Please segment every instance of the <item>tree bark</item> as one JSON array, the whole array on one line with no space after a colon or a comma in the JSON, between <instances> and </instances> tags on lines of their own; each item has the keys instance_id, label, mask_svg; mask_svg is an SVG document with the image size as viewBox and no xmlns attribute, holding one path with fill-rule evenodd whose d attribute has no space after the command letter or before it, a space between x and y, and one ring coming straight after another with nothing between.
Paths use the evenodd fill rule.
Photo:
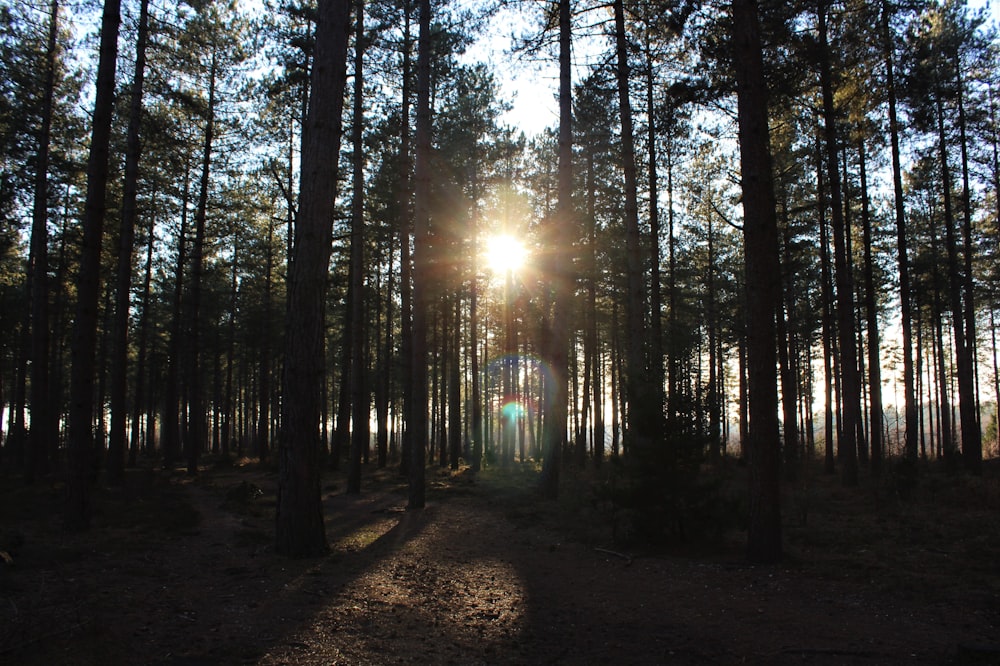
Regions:
<instances>
[{"instance_id":1,"label":"tree bark","mask_svg":"<svg viewBox=\"0 0 1000 666\"><path fill-rule=\"evenodd\" d=\"M50 359L48 229L49 182L48 175L55 78L59 7L58 0L51 0L47 41L45 72L36 166L30 248L30 267L31 393L31 422L25 470L26 481L30 484L38 473L47 473L50 462L50 453L55 451L58 429L57 416L53 411L53 402L50 393Z\"/></svg>"},{"instance_id":2,"label":"tree bark","mask_svg":"<svg viewBox=\"0 0 1000 666\"><path fill-rule=\"evenodd\" d=\"M860 420L860 379L858 373L857 347L855 341L853 280L848 262L847 233L844 220L839 161L839 146L836 128L832 75L826 22L827 2L821 0L818 7L818 25L820 44L820 79L823 103L824 137L830 194L831 225L834 243L834 269L836 285L836 310L838 339L840 344L840 372L843 395L840 435L838 439L838 450L842 463L842 479L845 486L858 485L857 443L857 431Z\"/></svg>"},{"instance_id":3,"label":"tree bark","mask_svg":"<svg viewBox=\"0 0 1000 666\"><path fill-rule=\"evenodd\" d=\"M625 385L628 404L627 431L628 445L636 454L647 455L652 452L657 433L662 432L662 389L651 385L647 367L648 340L645 319L646 298L638 213L637 177L634 143L634 132L629 87L629 70L623 0L615 0L614 7L618 97L621 126L621 159L624 178L624 214L627 267L626 326L628 337L626 344L627 367Z\"/></svg>"},{"instance_id":4,"label":"tree bark","mask_svg":"<svg viewBox=\"0 0 1000 666\"><path fill-rule=\"evenodd\" d=\"M915 463L918 455L918 434L919 430L917 393L915 389L915 374L913 354L911 292L906 234L905 206L903 194L897 111L897 99L894 66L894 50L890 22L893 3L883 0L881 19L888 105L896 234L897 263L899 279L901 328L903 337L903 368L905 415L905 456Z\"/></svg>"},{"instance_id":5,"label":"tree bark","mask_svg":"<svg viewBox=\"0 0 1000 666\"><path fill-rule=\"evenodd\" d=\"M363 138L364 116L363 104L364 88L364 0L355 0L354 79L352 140L353 146L353 179L350 260L351 264L348 326L351 330L351 345L343 351L350 354L351 441L346 488L347 494L358 494L361 490L361 471L362 455L368 444L370 402L367 387L367 365L364 351L366 334L364 298L365 227L364 216L364 153Z\"/></svg>"},{"instance_id":6,"label":"tree bark","mask_svg":"<svg viewBox=\"0 0 1000 666\"><path fill-rule=\"evenodd\" d=\"M346 71L349 0L319 0L315 52L308 114L304 128L298 219L296 225L293 260L289 274L289 297L281 426L279 442L279 485L277 501L275 550L279 554L296 557L318 556L327 550L320 489L320 421L323 367L317 360L323 358L325 297L332 238L333 209L337 184L337 160L330 158L339 154Z\"/></svg>"},{"instance_id":7,"label":"tree bark","mask_svg":"<svg viewBox=\"0 0 1000 666\"><path fill-rule=\"evenodd\" d=\"M546 498L555 499L558 495L562 453L565 445L568 411L568 321L571 292L568 246L573 212L572 200L573 182L572 151L571 22L571 0L559 0L559 60L560 64L559 113L558 199L548 248L549 260L545 268L552 285L552 312L545 343L551 375L543 380L552 386L546 386L545 413L543 424L543 466L541 480L541 492Z\"/></svg>"},{"instance_id":8,"label":"tree bark","mask_svg":"<svg viewBox=\"0 0 1000 666\"><path fill-rule=\"evenodd\" d=\"M419 509L425 506L425 469L428 438L428 347L427 342L429 329L427 314L430 303L430 238L431 124L432 120L430 103L431 47L430 23L431 19L431 0L418 0L419 22L417 74L416 145L414 184L415 209L414 214L412 345L412 429L409 478L408 509Z\"/></svg>"},{"instance_id":9,"label":"tree bark","mask_svg":"<svg viewBox=\"0 0 1000 666\"><path fill-rule=\"evenodd\" d=\"M776 562L782 558L780 502L780 450L776 364L776 339L775 306L779 302L780 284L777 239L777 229L769 139L766 84L764 78L759 18L755 0L733 0L733 61L735 65L738 100L738 117L744 216L744 236L746 268L749 418L750 508L747 555L750 561L763 563Z\"/></svg>"},{"instance_id":10,"label":"tree bark","mask_svg":"<svg viewBox=\"0 0 1000 666\"><path fill-rule=\"evenodd\" d=\"M91 514L89 485L94 459L94 438L93 434L95 362L100 286L100 263L106 207L109 168L111 128L114 104L115 74L120 17L120 0L105 0L103 11L91 141L87 169L87 188L79 271L77 279L77 304L72 336L71 355L72 359L68 449L69 453L65 515L66 527L74 531L89 528Z\"/></svg>"}]
</instances>

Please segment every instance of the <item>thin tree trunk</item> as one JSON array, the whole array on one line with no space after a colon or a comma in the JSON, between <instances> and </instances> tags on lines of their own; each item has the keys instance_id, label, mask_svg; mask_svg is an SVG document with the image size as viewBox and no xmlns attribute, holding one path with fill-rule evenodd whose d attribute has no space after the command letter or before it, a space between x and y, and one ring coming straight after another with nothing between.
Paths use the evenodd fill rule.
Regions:
<instances>
[{"instance_id":1,"label":"thin tree trunk","mask_svg":"<svg viewBox=\"0 0 1000 666\"><path fill-rule=\"evenodd\" d=\"M215 133L215 113L217 66L217 47L213 43L209 77L207 112L199 187L199 196L195 214L195 237L192 249L192 279L190 291L189 376L188 382L190 387L188 419L189 437L185 438L188 475L197 475L199 458L207 443L205 398L204 393L204 374L202 370L202 359L201 340L203 331L202 316L204 257L207 212L213 145Z\"/></svg>"},{"instance_id":2,"label":"thin tree trunk","mask_svg":"<svg viewBox=\"0 0 1000 666\"><path fill-rule=\"evenodd\" d=\"M430 302L429 284L430 272L430 194L431 168L430 161L432 121L430 102L431 48L431 0L418 0L419 22L417 74L416 151L414 182L415 211L414 220L412 343L412 430L410 460L408 508L419 509L425 506L425 470L428 435L428 349L427 345L428 331L427 313Z\"/></svg>"},{"instance_id":3,"label":"thin tree trunk","mask_svg":"<svg viewBox=\"0 0 1000 666\"><path fill-rule=\"evenodd\" d=\"M137 213L136 206L141 148L139 133L142 119L142 101L148 33L148 0L141 0L140 11L126 144L124 189L120 225L115 306L113 329L110 396L111 426L107 463L108 483L117 484L123 481L126 450L128 351L128 335L131 292L133 251Z\"/></svg>"},{"instance_id":4,"label":"thin tree trunk","mask_svg":"<svg viewBox=\"0 0 1000 666\"><path fill-rule=\"evenodd\" d=\"M350 258L351 268L348 326L351 331L351 343L348 351L351 360L350 387L352 413L351 441L346 488L347 494L358 494L361 490L361 466L363 450L368 446L367 440L370 405L367 387L367 368L364 355L366 333L364 299L364 247L366 233L364 219L364 152L363 139L364 117L363 103L364 87L364 0L355 0L355 12L353 122L352 132L353 154L353 179Z\"/></svg>"},{"instance_id":5,"label":"thin tree trunk","mask_svg":"<svg viewBox=\"0 0 1000 666\"><path fill-rule=\"evenodd\" d=\"M151 213L148 231L141 308L141 316L137 344L138 355L136 365L132 428L129 447L128 466L133 468L136 464L140 446L140 432L141 416L145 403L149 330L151 317L150 306L153 252L155 241L155 218ZM147 433L154 426L150 412L147 416L145 427ZM156 198L154 192L153 203L154 211ZM154 392L150 386L150 393Z\"/></svg>"},{"instance_id":6,"label":"thin tree trunk","mask_svg":"<svg viewBox=\"0 0 1000 666\"><path fill-rule=\"evenodd\" d=\"M842 476L844 485L853 486L858 484L857 446L857 429L860 422L860 380L858 374L857 348L854 336L854 308L853 281L848 263L847 244L847 230L844 222L839 163L839 146L836 127L832 76L826 23L827 3L821 0L818 10L819 30L821 49L820 75L822 91L825 143L830 192L831 224L833 232L837 306L836 310L840 348L840 372L843 395L841 413L842 425L838 446L843 467Z\"/></svg>"},{"instance_id":7,"label":"thin tree trunk","mask_svg":"<svg viewBox=\"0 0 1000 666\"><path fill-rule=\"evenodd\" d=\"M897 254L897 267L899 278L901 324L903 339L903 369L906 435L904 448L906 457L912 461L917 460L918 407L913 356L911 291L907 250L905 212L903 193L898 123L896 106L897 102L894 67L894 48L889 24L893 6L891 2L883 1L881 15L884 59L885 63L892 165Z\"/></svg>"},{"instance_id":8,"label":"thin tree trunk","mask_svg":"<svg viewBox=\"0 0 1000 666\"><path fill-rule=\"evenodd\" d=\"M862 137L859 147L864 248L865 314L867 322L868 352L868 369L870 404L870 425L869 442L871 453L871 469L876 476L880 473L884 456L882 434L883 411L881 385L879 329L878 325L872 251L872 233L866 167L866 146Z\"/></svg>"},{"instance_id":9,"label":"thin tree trunk","mask_svg":"<svg viewBox=\"0 0 1000 666\"><path fill-rule=\"evenodd\" d=\"M965 462L971 472L977 472L977 461L981 470L981 443L979 432L973 376L973 358L967 337L962 300L962 282L960 273L953 207L952 202L950 167L948 161L944 125L941 92L937 91L935 100L937 116L938 146L941 170L950 307L952 314L954 347L957 372L963 458L966 451L974 460Z\"/></svg>"}]
</instances>

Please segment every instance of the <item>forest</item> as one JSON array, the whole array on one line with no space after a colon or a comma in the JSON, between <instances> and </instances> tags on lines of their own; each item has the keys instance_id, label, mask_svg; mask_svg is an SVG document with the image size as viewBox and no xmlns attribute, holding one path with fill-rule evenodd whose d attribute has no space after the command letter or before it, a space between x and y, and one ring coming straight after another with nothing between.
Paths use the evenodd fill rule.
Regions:
<instances>
[{"instance_id":1,"label":"forest","mask_svg":"<svg viewBox=\"0 0 1000 666\"><path fill-rule=\"evenodd\" d=\"M805 557L800 532L825 501L905 512L932 496L993 517L1000 506L1000 388L995 311L1000 300L1000 40L988 6L959 0L731 0L184 0L0 0L0 141L0 477L5 498L0 527L0 560L17 563L30 516L86 544L143 511L163 521L184 488L206 523L219 511L203 495L218 491L256 530L248 545L294 567L346 551L344 531L371 502L412 528L445 495L474 507L488 489L544 515L583 501L611 535L596 550L631 566L634 552L736 538L739 561L766 566ZM975 557L997 558L1000 536L988 532ZM17 639L0 635L0 654L21 649ZM461 520L484 520L458 505Z\"/></svg>"},{"instance_id":2,"label":"forest","mask_svg":"<svg viewBox=\"0 0 1000 666\"><path fill-rule=\"evenodd\" d=\"M958 0L610 0L0 0L0 659L23 663L385 663L388 655L431 663L995 663L1000 602L1000 444L996 306L1000 303L1000 41L989 5Z\"/></svg>"}]
</instances>

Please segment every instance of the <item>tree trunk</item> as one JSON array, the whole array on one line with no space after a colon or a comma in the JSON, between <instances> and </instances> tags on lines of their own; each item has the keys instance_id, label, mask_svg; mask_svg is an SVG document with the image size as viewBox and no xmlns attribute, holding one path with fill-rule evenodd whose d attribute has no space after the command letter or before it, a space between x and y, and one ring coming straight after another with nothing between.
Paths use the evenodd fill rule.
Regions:
<instances>
[{"instance_id":1,"label":"tree trunk","mask_svg":"<svg viewBox=\"0 0 1000 666\"><path fill-rule=\"evenodd\" d=\"M559 59L560 63L558 161L558 199L548 252L550 258L544 268L554 287L550 292L553 300L551 317L548 323L547 339L543 341L551 375L543 380L547 385L543 426L543 464L541 480L541 491L549 500L558 497L562 453L565 445L568 410L567 383L568 379L569 311L572 291L568 242L573 221L572 112L571 59L571 0L559 0Z\"/></svg>"},{"instance_id":2,"label":"tree trunk","mask_svg":"<svg viewBox=\"0 0 1000 666\"><path fill-rule=\"evenodd\" d=\"M118 37L120 22L120 0L105 0L103 12L92 131L87 169L87 188L79 271L77 279L77 304L72 336L71 398L69 416L67 499L65 514L66 527L74 531L89 528L91 514L89 484L94 450L93 432L95 361L100 285L100 265L109 171L111 128L113 114Z\"/></svg>"},{"instance_id":3,"label":"tree trunk","mask_svg":"<svg viewBox=\"0 0 1000 666\"><path fill-rule=\"evenodd\" d=\"M346 489L347 494L358 494L361 490L361 467L363 451L368 447L369 417L370 405L367 387L367 366L364 352L366 333L364 299L365 226L364 221L364 154L363 138L364 118L363 102L364 88L364 0L355 0L355 49L352 140L353 146L353 178L350 265L350 294L348 298L350 306L347 326L351 329L350 346L344 350L350 355L351 440Z\"/></svg>"},{"instance_id":4,"label":"tree trunk","mask_svg":"<svg viewBox=\"0 0 1000 666\"><path fill-rule=\"evenodd\" d=\"M329 158L339 154L346 68L349 9L348 0L319 0L315 52L308 114L304 128L298 219L295 232L294 257L289 274L288 311L281 427L279 442L279 484L277 500L275 551L279 554L296 557L318 556L327 550L320 489L320 436L319 427L324 364L316 362L323 357L325 300L337 177L337 161Z\"/></svg>"},{"instance_id":5,"label":"tree trunk","mask_svg":"<svg viewBox=\"0 0 1000 666\"><path fill-rule=\"evenodd\" d=\"M859 147L864 249L865 313L867 324L868 350L868 369L870 404L870 428L869 441L871 452L871 467L873 474L877 475L881 472L882 462L884 457L882 435L883 412L881 386L879 329L878 325L872 251L872 233L866 167L866 146L862 137Z\"/></svg>"},{"instance_id":6,"label":"tree trunk","mask_svg":"<svg viewBox=\"0 0 1000 666\"><path fill-rule=\"evenodd\" d=\"M838 440L838 450L843 464L842 477L844 485L853 486L858 484L857 454L857 429L860 422L860 379L858 375L857 349L854 334L854 309L853 280L848 262L847 245L847 232L844 221L839 162L839 151L834 104L832 76L826 22L827 4L821 0L818 10L818 26L821 49L820 54L820 79L822 91L825 146L830 193L831 222L834 244L834 266L836 282L836 310L840 351L840 372L843 395L840 436Z\"/></svg>"},{"instance_id":7,"label":"tree trunk","mask_svg":"<svg viewBox=\"0 0 1000 666\"><path fill-rule=\"evenodd\" d=\"M155 241L155 217L151 214L147 235L146 260L141 303L141 316L137 343L138 353L136 366L132 429L129 446L128 466L133 468L136 464L140 446L140 428L142 411L145 405L149 329L151 321L150 305L153 252ZM148 434L154 423L151 417L151 409L145 423L146 441L150 441ZM143 448L148 448L144 441ZM153 392L150 386L149 393ZM155 203L155 192L153 199Z\"/></svg>"},{"instance_id":8,"label":"tree trunk","mask_svg":"<svg viewBox=\"0 0 1000 666\"><path fill-rule=\"evenodd\" d=\"M972 209L969 176L969 165L963 78L960 65L960 58L956 57L955 71L958 90L957 95L963 186L962 192L963 222L962 228L963 238L964 272L962 284L964 299L964 322L968 377L964 381L969 394L963 401L960 388L960 407L962 418L962 449L964 466L973 475L982 475L982 445L979 403L976 376L977 367L976 358L975 292L973 273L973 260L974 248L972 236Z\"/></svg>"},{"instance_id":9,"label":"tree trunk","mask_svg":"<svg viewBox=\"0 0 1000 666\"><path fill-rule=\"evenodd\" d=\"M630 448L639 455L648 455L653 452L656 436L661 431L662 391L651 385L646 360L648 342L645 321L645 295L641 242L638 215L637 179L631 103L629 93L629 70L623 0L615 0L614 5L618 96L621 125L621 159L624 176L624 216L627 265L626 328L628 335L626 343L627 367L625 385L628 403L627 434Z\"/></svg>"},{"instance_id":10,"label":"tree trunk","mask_svg":"<svg viewBox=\"0 0 1000 666\"><path fill-rule=\"evenodd\" d=\"M201 307L203 294L204 256L208 199L213 145L215 130L217 62L217 47L213 43L209 79L207 112L199 187L199 196L195 214L195 237L192 249L192 279L190 291L189 380L190 392L189 396L188 427L189 437L185 438L188 475L197 475L199 458L207 443L206 418L201 342L203 330Z\"/></svg>"},{"instance_id":11,"label":"tree trunk","mask_svg":"<svg viewBox=\"0 0 1000 666\"><path fill-rule=\"evenodd\" d=\"M883 55L885 64L892 166L896 235L897 263L899 279L901 328L903 337L903 370L905 413L905 456L912 461L916 461L918 454L917 438L919 430L917 393L915 389L915 375L913 355L911 291L907 251L905 209L903 194L897 111L897 101L894 66L894 49L890 24L893 3L883 0L881 18L882 23Z\"/></svg>"},{"instance_id":12,"label":"tree trunk","mask_svg":"<svg viewBox=\"0 0 1000 666\"><path fill-rule=\"evenodd\" d=\"M952 322L955 356L957 371L963 454L968 446L970 455L981 458L981 442L978 435L978 420L976 415L973 359L967 338L962 299L962 280L960 272L952 197L951 169L948 161L941 91L937 90L935 104L937 117L938 147L941 171L950 308L952 313Z\"/></svg>"},{"instance_id":13,"label":"tree trunk","mask_svg":"<svg viewBox=\"0 0 1000 666\"><path fill-rule=\"evenodd\" d=\"M749 560L762 563L775 562L782 558L780 506L780 450L776 364L776 341L775 312L780 293L777 232L767 111L767 90L764 78L761 41L757 5L754 0L733 0L733 51L737 82L739 135L744 213L744 234L746 269L749 417L750 509L747 554Z\"/></svg>"},{"instance_id":14,"label":"tree trunk","mask_svg":"<svg viewBox=\"0 0 1000 666\"><path fill-rule=\"evenodd\" d=\"M431 0L418 0L419 22L417 75L416 144L414 183L415 210L414 215L412 346L412 434L411 441L408 508L419 509L425 506L425 469L428 438L428 327L427 314L430 303L429 283L430 273L430 201L431 167L430 162L432 121L430 104L431 40L430 30L431 16Z\"/></svg>"},{"instance_id":15,"label":"tree trunk","mask_svg":"<svg viewBox=\"0 0 1000 666\"><path fill-rule=\"evenodd\" d=\"M58 430L58 415L53 413L53 403L50 391L50 344L49 309L48 214L49 192L48 171L54 94L59 5L57 0L51 0L47 41L45 72L36 166L30 248L30 269L31 393L31 421L25 471L26 482L32 483L37 473L47 473L50 463L50 451L55 452Z\"/></svg>"}]
</instances>

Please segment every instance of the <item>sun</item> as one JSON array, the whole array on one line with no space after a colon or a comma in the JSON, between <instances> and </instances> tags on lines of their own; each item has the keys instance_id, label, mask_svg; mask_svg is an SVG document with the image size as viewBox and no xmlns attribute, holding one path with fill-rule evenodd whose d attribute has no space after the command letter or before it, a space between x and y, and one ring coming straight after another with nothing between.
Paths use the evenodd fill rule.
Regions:
<instances>
[{"instance_id":1,"label":"sun","mask_svg":"<svg viewBox=\"0 0 1000 666\"><path fill-rule=\"evenodd\" d=\"M502 234L489 237L485 242L484 256L488 267L497 274L504 274L509 271L516 272L524 265L528 254L527 249L519 239L510 235Z\"/></svg>"}]
</instances>

